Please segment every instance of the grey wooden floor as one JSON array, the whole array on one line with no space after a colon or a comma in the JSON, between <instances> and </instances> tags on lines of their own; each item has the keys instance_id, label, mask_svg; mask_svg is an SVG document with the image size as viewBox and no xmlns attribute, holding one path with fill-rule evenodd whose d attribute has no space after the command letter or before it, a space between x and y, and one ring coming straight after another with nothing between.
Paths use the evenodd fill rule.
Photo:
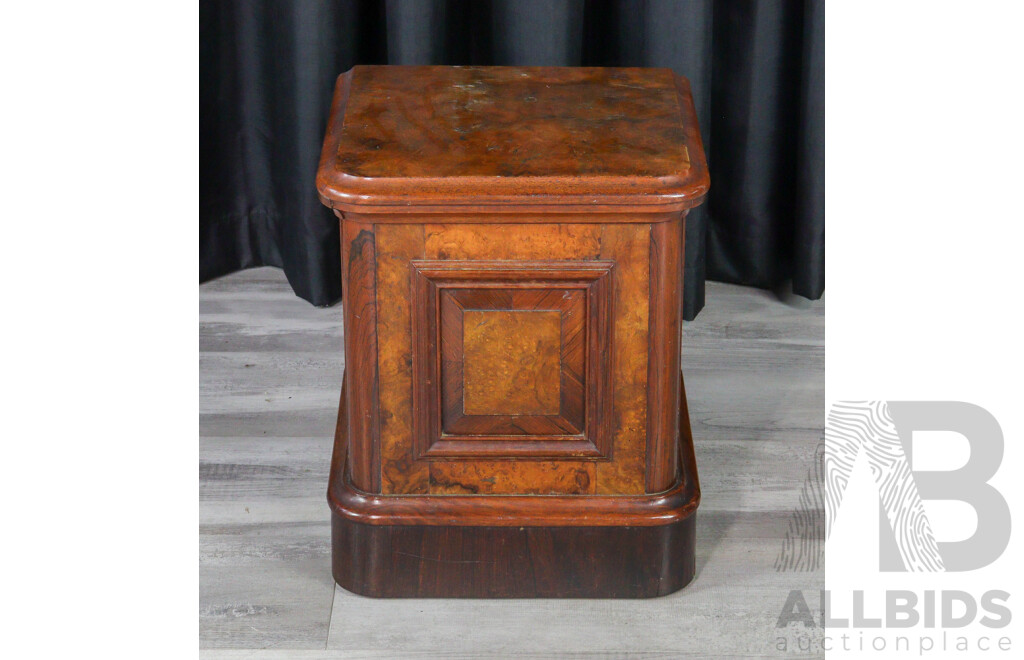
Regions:
<instances>
[{"instance_id":1,"label":"grey wooden floor","mask_svg":"<svg viewBox=\"0 0 1024 660\"><path fill-rule=\"evenodd\" d=\"M768 292L709 282L706 309L684 329L683 363L703 494L698 517L697 579L686 589L661 599L544 601L373 600L336 589L330 574L329 516L325 496L333 430L343 366L341 307L318 309L295 297L280 270L260 267L200 285L200 470L199 624L204 658L553 657L560 648L580 657L757 657L778 655L774 625L791 589L804 589L812 610L811 594L824 587L824 567L812 572L778 572L773 569L821 435L824 416L824 301L786 304Z\"/></svg>"}]
</instances>

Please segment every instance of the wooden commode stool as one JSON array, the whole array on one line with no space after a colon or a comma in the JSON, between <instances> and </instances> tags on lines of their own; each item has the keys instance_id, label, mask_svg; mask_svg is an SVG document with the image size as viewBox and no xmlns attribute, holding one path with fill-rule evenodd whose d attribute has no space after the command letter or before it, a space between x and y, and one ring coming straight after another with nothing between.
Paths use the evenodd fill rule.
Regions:
<instances>
[{"instance_id":1,"label":"wooden commode stool","mask_svg":"<svg viewBox=\"0 0 1024 660\"><path fill-rule=\"evenodd\" d=\"M363 595L425 597L653 597L680 589L694 576L695 513L700 496L680 367L683 241L685 213L701 202L710 184L688 82L666 69L358 66L339 77L317 177L319 195L341 220L346 367L328 494L332 514L334 579L344 588Z\"/></svg>"}]
</instances>

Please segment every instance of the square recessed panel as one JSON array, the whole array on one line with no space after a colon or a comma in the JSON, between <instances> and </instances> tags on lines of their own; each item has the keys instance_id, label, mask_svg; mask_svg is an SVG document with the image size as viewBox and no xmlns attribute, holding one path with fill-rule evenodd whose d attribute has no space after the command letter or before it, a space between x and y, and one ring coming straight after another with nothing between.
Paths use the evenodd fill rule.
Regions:
<instances>
[{"instance_id":1,"label":"square recessed panel","mask_svg":"<svg viewBox=\"0 0 1024 660\"><path fill-rule=\"evenodd\" d=\"M517 311L463 310L463 414L468 415L557 415L560 411L560 337L561 311Z\"/></svg>"},{"instance_id":2,"label":"square recessed panel","mask_svg":"<svg viewBox=\"0 0 1024 660\"><path fill-rule=\"evenodd\" d=\"M581 436L584 432L584 392L586 296L582 288L496 288L481 284L473 288L448 286L439 290L439 324L441 380L440 405L442 434L460 439L465 436ZM498 323L477 327L479 319L498 313L498 319L517 319L519 314L547 314L547 324L539 319L522 322L523 326L512 331ZM469 345L474 357L471 364L467 357L465 331L470 330ZM478 321L471 326L464 321L467 314ZM467 409L467 393L476 400ZM467 377L472 381L473 393L468 392ZM529 389L525 392L514 389L517 384ZM506 394L515 397L510 401L501 399ZM495 370L502 378L488 377ZM467 376L467 368L476 373Z\"/></svg>"},{"instance_id":3,"label":"square recessed panel","mask_svg":"<svg viewBox=\"0 0 1024 660\"><path fill-rule=\"evenodd\" d=\"M611 399L611 261L556 262L412 261L413 294L413 397L418 413L414 419L414 444L417 458L611 458L610 416L603 413Z\"/></svg>"}]
</instances>

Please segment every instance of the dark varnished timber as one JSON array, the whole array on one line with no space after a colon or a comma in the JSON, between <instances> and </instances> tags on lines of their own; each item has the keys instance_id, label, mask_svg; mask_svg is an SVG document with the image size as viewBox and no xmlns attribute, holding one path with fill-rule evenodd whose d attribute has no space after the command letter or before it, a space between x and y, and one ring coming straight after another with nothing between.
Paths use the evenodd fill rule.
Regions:
<instances>
[{"instance_id":1,"label":"dark varnished timber","mask_svg":"<svg viewBox=\"0 0 1024 660\"><path fill-rule=\"evenodd\" d=\"M695 516L671 525L655 527L508 527L374 526L350 522L336 515L332 519L333 559L332 568L335 581L349 592L375 597L464 598L649 598L671 594L689 583L694 575Z\"/></svg>"},{"instance_id":2,"label":"dark varnished timber","mask_svg":"<svg viewBox=\"0 0 1024 660\"><path fill-rule=\"evenodd\" d=\"M342 261L345 325L345 359L353 381L348 390L347 404L350 410L358 412L349 416L348 434L352 443L352 456L351 473L355 484L371 492L379 492L380 488L377 400L378 396L378 378L376 326L376 282L375 245L373 226L354 222L342 224Z\"/></svg>"},{"instance_id":3,"label":"dark varnished timber","mask_svg":"<svg viewBox=\"0 0 1024 660\"><path fill-rule=\"evenodd\" d=\"M482 205L509 211L522 205L548 204L562 208L576 204L594 207L680 211L698 205L709 187L703 153L687 81L667 69L516 67L450 67L358 66L339 79L317 180L322 201L333 208L366 206L366 212L462 207Z\"/></svg>"},{"instance_id":4,"label":"dark varnished timber","mask_svg":"<svg viewBox=\"0 0 1024 660\"><path fill-rule=\"evenodd\" d=\"M340 406L328 493L332 514L333 576L340 586L355 593L372 597L576 598L645 598L666 595L684 587L695 575L696 510L701 499L688 417L684 417L680 435L680 480L665 493L633 497L441 496L375 496L353 488L346 467L345 406ZM685 410L685 391L678 388Z\"/></svg>"},{"instance_id":5,"label":"dark varnished timber","mask_svg":"<svg viewBox=\"0 0 1024 660\"><path fill-rule=\"evenodd\" d=\"M668 70L530 67L358 67L339 77L317 176L317 190L341 221L346 370L328 496L332 512L334 577L346 589L373 596L558 597L650 597L672 592L692 580L698 483L679 362L685 216L708 192L708 175L688 82Z\"/></svg>"},{"instance_id":6,"label":"dark varnished timber","mask_svg":"<svg viewBox=\"0 0 1024 660\"><path fill-rule=\"evenodd\" d=\"M680 347L682 308L682 279L679 275L683 267L685 214L674 221L652 225L650 248L651 293L652 297L649 320L648 401L675 401L679 399L678 391L680 367ZM673 406L657 406L648 412L647 437L665 439L658 443L647 442L646 488L648 492L657 492L666 488L677 479L677 456L680 410Z\"/></svg>"}]
</instances>

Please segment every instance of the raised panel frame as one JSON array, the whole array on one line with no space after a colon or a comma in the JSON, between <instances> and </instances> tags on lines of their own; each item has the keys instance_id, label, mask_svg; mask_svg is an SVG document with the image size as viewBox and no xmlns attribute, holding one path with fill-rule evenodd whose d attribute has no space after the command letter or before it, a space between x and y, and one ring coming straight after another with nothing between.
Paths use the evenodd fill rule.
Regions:
<instances>
[{"instance_id":1,"label":"raised panel frame","mask_svg":"<svg viewBox=\"0 0 1024 660\"><path fill-rule=\"evenodd\" d=\"M487 459L568 459L611 460L614 433L612 411L613 272L614 260L555 261L435 260L411 260L413 397L415 412L413 423L414 460ZM466 310L513 311L558 311L562 316L560 336L560 409L558 415L466 415L462 409L462 313Z\"/></svg>"}]
</instances>

